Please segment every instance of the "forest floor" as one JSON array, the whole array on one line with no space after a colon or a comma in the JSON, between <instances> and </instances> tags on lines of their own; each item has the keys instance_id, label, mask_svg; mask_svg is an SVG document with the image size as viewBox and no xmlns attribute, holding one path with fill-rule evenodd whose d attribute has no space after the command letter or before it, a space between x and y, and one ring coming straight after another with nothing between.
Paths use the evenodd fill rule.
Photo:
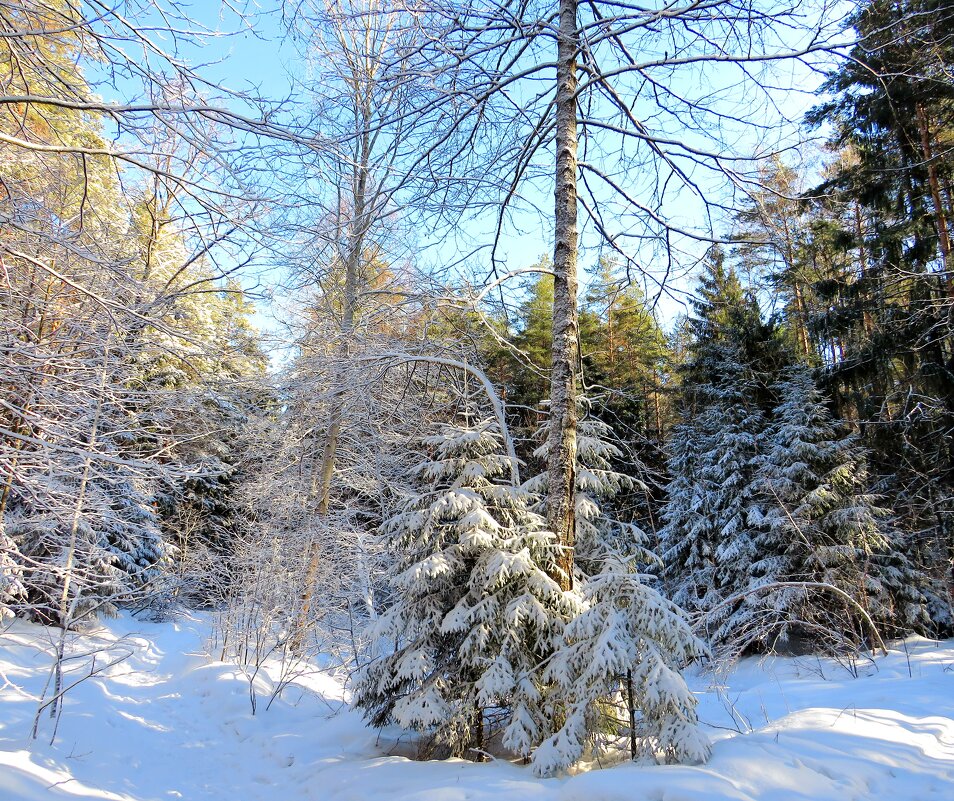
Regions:
<instances>
[{"instance_id":1,"label":"forest floor","mask_svg":"<svg viewBox=\"0 0 954 801\"><path fill-rule=\"evenodd\" d=\"M52 746L53 721L42 715L37 739L30 738L39 697L50 673L53 633L19 621L0 633L0 801L121 799L125 801L385 801L767 801L954 800L954 641L906 640L884 657L858 662L854 677L850 665L804 657L745 660L725 676L697 675L690 678L700 697L700 713L715 743L712 758L705 766L646 767L626 763L558 779L536 780L527 768L500 760L485 765L461 761L420 762L394 755L403 749L397 732L372 732L346 703L339 683L323 673L300 676L267 711L269 680L260 676L256 687L263 692L256 715L251 715L249 684L240 670L208 656L209 620L201 616L151 624L125 615L72 642L67 685L89 675L94 651L96 673L69 689Z\"/></svg>"}]
</instances>

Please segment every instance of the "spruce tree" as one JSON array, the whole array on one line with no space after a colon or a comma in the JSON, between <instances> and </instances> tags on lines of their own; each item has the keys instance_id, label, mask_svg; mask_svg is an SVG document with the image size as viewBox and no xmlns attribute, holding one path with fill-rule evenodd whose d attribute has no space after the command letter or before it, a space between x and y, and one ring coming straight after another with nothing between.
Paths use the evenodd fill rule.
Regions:
<instances>
[{"instance_id":1,"label":"spruce tree","mask_svg":"<svg viewBox=\"0 0 954 801\"><path fill-rule=\"evenodd\" d=\"M575 559L581 578L599 571L602 562L609 555L640 553L644 559L655 559L647 550L649 536L635 524L620 519L610 512L609 504L620 492L644 487L642 480L615 470L613 466L624 458L624 453L616 443L612 428L589 412L592 403L584 398L580 404L580 417L577 428L576 488L575 499L576 524ZM535 507L539 511L547 491L548 475L541 472L524 483L523 488L536 498ZM536 439L544 443L533 452L534 457L544 463L547 459L549 424L546 420L537 430Z\"/></svg>"},{"instance_id":2,"label":"spruce tree","mask_svg":"<svg viewBox=\"0 0 954 801\"><path fill-rule=\"evenodd\" d=\"M721 647L748 623L751 610L745 595L732 603L722 603L746 588L748 567L756 557L758 532L763 524L764 506L755 481L759 462L759 445L767 425L761 409L751 401L754 390L736 350L728 346L710 350L709 357L719 354L719 382L694 387L701 406L691 424L676 428L668 502L663 511L664 525L660 535L664 563L663 578L671 597L693 614L703 616L712 646Z\"/></svg>"},{"instance_id":3,"label":"spruce tree","mask_svg":"<svg viewBox=\"0 0 954 801\"><path fill-rule=\"evenodd\" d=\"M658 561L648 549L648 535L635 525L616 518L609 507L614 496L640 482L612 468L624 454L612 441L612 428L593 416L580 415L576 473L576 584L580 589L582 609L565 627L561 642L544 674L552 704L561 710L559 728L535 751L532 762L537 773L544 776L566 769L582 757L588 744L601 745L596 741L598 732L629 733L630 756L667 761L701 761L708 753L708 742L698 729L694 699L678 670L701 655L705 649L692 633L681 610L662 596L639 571ZM545 493L546 474L528 480L524 486L534 493ZM534 455L546 457L546 443Z\"/></svg>"},{"instance_id":4,"label":"spruce tree","mask_svg":"<svg viewBox=\"0 0 954 801\"><path fill-rule=\"evenodd\" d=\"M127 468L117 466L107 474L109 489L108 499L109 507L105 512L100 527L104 550L111 555L113 562L122 575L123 590L134 594L156 598L161 594L165 569L168 568L173 549L165 540L160 529L154 489L150 483Z\"/></svg>"},{"instance_id":5,"label":"spruce tree","mask_svg":"<svg viewBox=\"0 0 954 801\"><path fill-rule=\"evenodd\" d=\"M692 616L715 605L719 599L715 589L714 570L715 532L708 511L705 487L700 475L699 448L702 437L693 419L686 415L686 420L674 427L671 436L668 468L671 479L667 487L667 499L661 514L663 525L659 533L660 543L660 578L670 598Z\"/></svg>"},{"instance_id":6,"label":"spruce tree","mask_svg":"<svg viewBox=\"0 0 954 801\"><path fill-rule=\"evenodd\" d=\"M709 739L699 730L694 699L679 670L704 654L704 646L691 632L682 610L661 596L635 568L633 562L615 554L606 557L598 573L588 577L582 591L584 610L565 627L563 641L545 673L562 710L563 724L535 753L532 761L538 774L546 775L569 767L583 756L587 743L597 743L598 732L609 732L612 737L628 733L631 758L664 762L699 762L709 755Z\"/></svg>"},{"instance_id":7,"label":"spruce tree","mask_svg":"<svg viewBox=\"0 0 954 801\"><path fill-rule=\"evenodd\" d=\"M756 542L764 517L764 505L756 484L760 445L768 425L766 410L772 396L764 376L771 375L781 357L774 325L762 321L757 303L742 287L734 270L726 268L720 251L711 252L695 306L696 316L690 320L693 337L687 363L681 371L684 421L674 429L669 466L671 477L659 540L663 563L661 576L669 596L703 621L712 647L722 649L751 623L752 607L746 594L748 567L756 557Z\"/></svg>"},{"instance_id":8,"label":"spruce tree","mask_svg":"<svg viewBox=\"0 0 954 801\"><path fill-rule=\"evenodd\" d=\"M897 548L885 511L869 493L865 456L855 437L839 433L807 368L798 364L788 369L777 384L779 399L770 433L769 446L761 461L758 484L765 497L766 514L757 545L758 557L751 565L750 590L777 582L804 582L829 584L849 595L891 634L899 634L923 623L923 599L918 586L923 582ZM814 586L777 589L758 594L758 625L752 628L748 639L768 648L793 636L827 648L842 644L846 634L869 638L871 633L858 608L841 597Z\"/></svg>"},{"instance_id":9,"label":"spruce tree","mask_svg":"<svg viewBox=\"0 0 954 801\"><path fill-rule=\"evenodd\" d=\"M540 666L549 659L566 620L578 610L573 593L563 593L551 576L555 569L555 549L541 517L528 509L528 493L501 480L509 472L509 460L500 453L500 436L491 420L471 426L447 426L424 442L434 455L418 471L428 486L410 498L384 528L400 556L400 572L395 581L396 601L375 626L377 635L396 644L395 650L367 666L357 680L356 699L376 726L391 722L430 733L437 742L459 756L482 747L485 710L494 710L501 723L504 745L526 758L552 730L553 723L541 689Z\"/></svg>"}]
</instances>

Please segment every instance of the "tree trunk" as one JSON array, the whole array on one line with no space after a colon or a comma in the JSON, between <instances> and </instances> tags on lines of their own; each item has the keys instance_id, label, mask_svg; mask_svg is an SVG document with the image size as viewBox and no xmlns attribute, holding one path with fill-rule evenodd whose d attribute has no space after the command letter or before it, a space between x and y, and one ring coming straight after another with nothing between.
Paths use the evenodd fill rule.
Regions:
<instances>
[{"instance_id":1,"label":"tree trunk","mask_svg":"<svg viewBox=\"0 0 954 801\"><path fill-rule=\"evenodd\" d=\"M949 297L954 297L954 267L951 260L951 247L948 226L948 222L941 194L941 190L937 167L934 161L932 144L927 116L922 106L918 104L916 108L916 114L921 140L922 152L927 168L930 190L935 212L935 219L941 256L945 273L944 282Z\"/></svg>"},{"instance_id":2,"label":"tree trunk","mask_svg":"<svg viewBox=\"0 0 954 801\"><path fill-rule=\"evenodd\" d=\"M576 57L578 51L577 0L560 0L559 17L556 107L556 135L554 283L549 451L548 463L549 489L546 506L548 524L561 548L556 579L564 590L572 589L575 539L574 498L576 447L576 380L578 357L577 282L578 237L577 216L577 99Z\"/></svg>"},{"instance_id":3,"label":"tree trunk","mask_svg":"<svg viewBox=\"0 0 954 801\"><path fill-rule=\"evenodd\" d=\"M341 333L342 338L338 350L340 361L337 367L327 431L318 470L313 472L311 490L308 497L313 501L317 497L317 514L320 519L327 519L330 503L330 494L344 410L345 378L346 372L343 368L348 357L350 348L350 338L353 334L359 252L351 259L355 249L351 248L347 259L346 270L344 309ZM308 543L306 554L308 564L299 609L290 644L293 651L300 650L314 598L315 583L320 565L320 544L313 538Z\"/></svg>"},{"instance_id":4,"label":"tree trunk","mask_svg":"<svg viewBox=\"0 0 954 801\"><path fill-rule=\"evenodd\" d=\"M362 163L355 168L354 203L349 223L350 231L347 249L344 255L345 280L343 294L341 337L337 351L338 359L332 384L333 392L327 430L318 472L313 472L310 499L318 498L317 513L320 519L327 519L330 503L330 494L342 424L347 383L347 361L350 354L351 339L354 333L359 277L368 226L366 210L368 139L369 134L365 130L362 147ZM318 541L312 539L307 545L306 556L308 564L298 613L289 645L293 651L300 650L314 598L315 583L320 565L320 550Z\"/></svg>"},{"instance_id":5,"label":"tree trunk","mask_svg":"<svg viewBox=\"0 0 954 801\"><path fill-rule=\"evenodd\" d=\"M627 670L626 675L626 685L627 703L628 719L630 735L630 742L631 760L636 761L638 753L638 745L636 731L636 715L633 680L631 670Z\"/></svg>"}]
</instances>

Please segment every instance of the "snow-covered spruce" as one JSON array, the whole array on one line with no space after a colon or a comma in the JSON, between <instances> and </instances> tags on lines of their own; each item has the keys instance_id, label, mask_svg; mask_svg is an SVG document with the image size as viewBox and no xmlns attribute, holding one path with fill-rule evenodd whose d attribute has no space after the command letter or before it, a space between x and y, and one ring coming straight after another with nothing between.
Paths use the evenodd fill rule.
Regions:
<instances>
[{"instance_id":1,"label":"snow-covered spruce","mask_svg":"<svg viewBox=\"0 0 954 801\"><path fill-rule=\"evenodd\" d=\"M2 518L0 518L0 622L13 614L13 607L25 598L26 590L23 581L22 556L12 538L7 535Z\"/></svg>"},{"instance_id":2,"label":"snow-covered spruce","mask_svg":"<svg viewBox=\"0 0 954 801\"><path fill-rule=\"evenodd\" d=\"M759 408L753 404L747 389L755 389L746 381L748 370L738 361L730 357L724 365L726 381L712 387L712 400L704 415L700 476L706 491L706 502L716 538L713 552L715 589L724 598L749 586L751 566L757 557L757 539L764 523L765 504L756 479L760 464L759 446L768 427L767 421ZM737 602L707 609L706 627L712 642L718 646L729 643L750 626L753 613L752 600L747 594Z\"/></svg>"},{"instance_id":3,"label":"snow-covered spruce","mask_svg":"<svg viewBox=\"0 0 954 801\"><path fill-rule=\"evenodd\" d=\"M82 495L68 476L64 479L51 479L46 485L52 499L62 504L72 503L74 508L52 510L23 499L6 515L8 535L14 547L7 553L19 563L19 572L28 591L20 596L25 600L24 613L41 620L73 625L94 614L116 614L120 603L141 601L157 592L172 550L165 542L160 531L150 483L123 464L109 464L85 483Z\"/></svg>"},{"instance_id":4,"label":"snow-covered spruce","mask_svg":"<svg viewBox=\"0 0 954 801\"><path fill-rule=\"evenodd\" d=\"M635 524L618 519L608 512L606 505L620 492L644 486L638 479L614 470L613 463L625 456L615 443L612 428L600 420L587 414L588 401L582 401L577 428L575 515L576 526L574 561L579 578L599 571L602 563L607 557L622 554L637 556L644 563L657 559L649 549L649 536ZM534 508L540 512L548 489L548 474L543 472L524 482L523 488L535 497ZM549 424L544 421L537 433L537 439L543 442L532 455L545 465L549 451Z\"/></svg>"},{"instance_id":5,"label":"snow-covered spruce","mask_svg":"<svg viewBox=\"0 0 954 801\"><path fill-rule=\"evenodd\" d=\"M700 479L699 446L701 435L692 419L687 419L673 428L668 465L671 480L667 488L667 500L661 514L663 525L659 532L661 562L660 577L669 595L678 606L691 613L714 606L720 600L715 588L714 571L715 530L709 512L704 484Z\"/></svg>"},{"instance_id":6,"label":"snow-covered spruce","mask_svg":"<svg viewBox=\"0 0 954 801\"><path fill-rule=\"evenodd\" d=\"M701 761L708 755L709 743L698 727L693 697L678 670L705 650L691 631L681 610L644 581L637 568L656 561L646 547L647 536L638 526L618 520L606 511L606 504L623 489L637 486L637 480L613 470L613 461L624 454L612 443L613 429L595 417L581 416L578 432L575 509L577 516L575 579L582 595L583 609L564 629L563 639L544 673L552 702L559 711L559 728L533 753L532 764L537 775L548 775L568 768L583 757L589 745L598 754L606 743L628 734L631 757L662 761ZM546 488L546 473L524 483L526 489L542 495ZM545 461L546 443L534 454ZM600 732L610 736L601 741Z\"/></svg>"},{"instance_id":7,"label":"snow-covered spruce","mask_svg":"<svg viewBox=\"0 0 954 801\"><path fill-rule=\"evenodd\" d=\"M154 500L154 490L147 481L125 468L118 467L108 474L111 489L108 509L104 512L101 529L104 540L103 545L122 575L123 591L151 596L159 593L166 569L171 561L172 548L164 539L159 527L159 517Z\"/></svg>"},{"instance_id":8,"label":"snow-covered spruce","mask_svg":"<svg viewBox=\"0 0 954 801\"><path fill-rule=\"evenodd\" d=\"M566 626L561 646L544 674L554 687L552 695L559 702L563 722L558 731L537 749L532 759L535 772L543 776L565 769L583 757L587 743L597 744L597 732L609 733L612 740L628 733L631 756L635 759L666 762L701 762L709 755L709 741L699 728L695 710L696 702L679 671L682 666L702 655L703 647L690 631L682 611L645 583L627 561L615 556L607 556L598 575L587 577L583 590L585 609Z\"/></svg>"},{"instance_id":9,"label":"snow-covered spruce","mask_svg":"<svg viewBox=\"0 0 954 801\"><path fill-rule=\"evenodd\" d=\"M925 623L919 577L899 551L887 521L888 514L867 491L868 478L864 454L854 437L838 432L807 367L797 365L787 369L777 385L779 403L774 412L768 448L759 465L758 486L764 497L766 514L757 542L757 558L750 565L749 591L777 582L805 582L828 584L850 595L888 634L900 634ZM838 646L848 637L855 641L870 637L869 624L860 609L826 588L811 586L752 592L750 604L756 608L745 638L766 648L793 636L817 645Z\"/></svg>"},{"instance_id":10,"label":"snow-covered spruce","mask_svg":"<svg viewBox=\"0 0 954 801\"><path fill-rule=\"evenodd\" d=\"M746 398L746 370L737 351L711 343L704 351L712 373L722 379L693 387L699 411L674 430L669 467L672 475L661 533L662 577L670 597L702 622L710 645L722 654L735 655L751 649L768 650L795 637L800 648L841 648L871 640L873 622L895 635L924 623L919 577L899 550L887 524L887 513L868 492L864 455L852 437L839 434L805 366L789 366L770 393L779 399L768 418Z\"/></svg>"},{"instance_id":11,"label":"snow-covered spruce","mask_svg":"<svg viewBox=\"0 0 954 801\"><path fill-rule=\"evenodd\" d=\"M443 426L440 433L424 440L434 456L416 471L428 486L405 502L400 512L386 523L385 531L401 557L394 602L375 626L377 637L394 642L394 651L369 664L356 679L356 701L376 726L390 722L427 732L454 754L464 755L483 746L485 719L502 728L502 744L525 757L553 731L552 712L541 688L541 668L551 656L566 621L578 611L577 595L563 592L551 576L555 569L555 547L541 517L528 509L528 493L501 480L509 471L509 459L500 453L500 435L492 421L470 426Z\"/></svg>"},{"instance_id":12,"label":"snow-covered spruce","mask_svg":"<svg viewBox=\"0 0 954 801\"><path fill-rule=\"evenodd\" d=\"M764 504L756 480L760 464L758 445L767 430L766 418L752 400L750 374L742 360L741 351L730 344L711 343L704 356L713 363L710 370L719 379L697 385L693 389L700 411L674 430L670 463L671 478L660 537L663 565L662 577L670 597L694 616L703 616L711 645L723 647L748 625L752 610L743 592L733 604L723 602L748 587L750 565L757 557L757 540L764 518Z\"/></svg>"}]
</instances>

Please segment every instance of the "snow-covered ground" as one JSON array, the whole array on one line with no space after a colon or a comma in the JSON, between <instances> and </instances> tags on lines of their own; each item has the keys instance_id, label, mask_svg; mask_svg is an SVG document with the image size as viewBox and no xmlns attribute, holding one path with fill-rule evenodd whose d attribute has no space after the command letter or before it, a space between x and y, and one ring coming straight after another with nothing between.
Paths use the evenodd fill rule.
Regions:
<instances>
[{"instance_id":1,"label":"snow-covered ground","mask_svg":"<svg viewBox=\"0 0 954 801\"><path fill-rule=\"evenodd\" d=\"M695 676L702 714L715 742L713 757L704 767L643 767L627 764L559 779L536 780L526 768L508 763L417 762L392 754L394 740L383 741L343 704L340 686L320 673L300 680L267 710L251 716L247 682L238 670L206 656L207 622L201 618L152 625L124 616L75 645L99 652L97 670L119 655L129 657L70 689L54 745L48 745L53 724L44 716L37 741L30 738L38 698L50 670L48 631L18 622L0 635L0 801L63 799L293 801L748 801L954 800L954 643L912 639L885 658L858 664L858 679L841 665L811 658L744 661L727 677ZM73 678L89 673L88 665Z\"/></svg>"}]
</instances>

